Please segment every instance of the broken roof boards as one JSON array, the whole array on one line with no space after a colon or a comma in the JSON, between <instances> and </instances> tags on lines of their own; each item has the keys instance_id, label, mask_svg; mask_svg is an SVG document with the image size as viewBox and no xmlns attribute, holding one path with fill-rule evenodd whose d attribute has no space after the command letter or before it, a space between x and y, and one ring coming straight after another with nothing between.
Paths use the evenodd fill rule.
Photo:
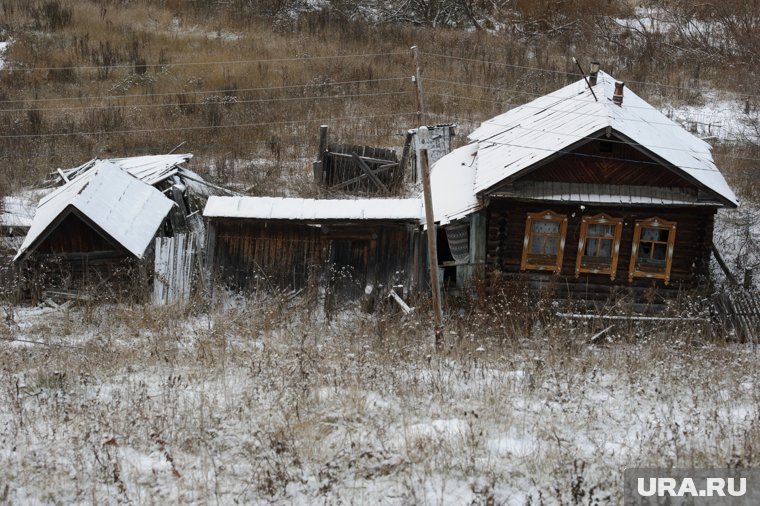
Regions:
<instances>
[{"instance_id":1,"label":"broken roof boards","mask_svg":"<svg viewBox=\"0 0 760 506\"><path fill-rule=\"evenodd\" d=\"M164 219L174 204L155 188L130 174L110 161L98 160L85 172L41 199L29 231L14 260L18 260L39 246L62 218L73 212L77 213L108 236L109 240L119 245L137 258L141 258Z\"/></svg>"},{"instance_id":2,"label":"broken roof boards","mask_svg":"<svg viewBox=\"0 0 760 506\"><path fill-rule=\"evenodd\" d=\"M178 173L180 165L186 163L192 158L193 154L171 154L169 155L154 155L119 158L108 159L108 161L149 185L153 185L170 177ZM97 164L104 161L96 158L85 163L77 167L61 171L69 181L75 179L89 170Z\"/></svg>"},{"instance_id":3,"label":"broken roof boards","mask_svg":"<svg viewBox=\"0 0 760 506\"><path fill-rule=\"evenodd\" d=\"M556 155L570 152L574 147L606 133L614 134L630 145L648 154L673 171L707 191L712 197L713 205L738 206L737 198L714 163L709 144L694 136L627 89L622 107L611 101L616 80L604 72L599 72L597 83L593 88L597 101L584 79L486 121L469 136L471 143L452 152L433 166L432 179L436 220L444 223L462 217L477 207L477 196L492 189L502 182L513 180ZM452 179L457 181L453 186L461 187L456 191L448 188Z\"/></svg>"}]
</instances>

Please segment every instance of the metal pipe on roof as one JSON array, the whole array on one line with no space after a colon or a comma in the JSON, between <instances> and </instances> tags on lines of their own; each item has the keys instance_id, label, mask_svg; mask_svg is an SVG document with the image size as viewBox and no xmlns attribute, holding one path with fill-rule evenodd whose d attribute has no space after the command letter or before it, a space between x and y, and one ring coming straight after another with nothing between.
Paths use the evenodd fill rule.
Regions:
<instances>
[{"instance_id":1,"label":"metal pipe on roof","mask_svg":"<svg viewBox=\"0 0 760 506\"><path fill-rule=\"evenodd\" d=\"M622 106L623 100L623 96L624 82L618 81L615 84L615 88L614 93L612 99L613 103L619 106Z\"/></svg>"},{"instance_id":2,"label":"metal pipe on roof","mask_svg":"<svg viewBox=\"0 0 760 506\"><path fill-rule=\"evenodd\" d=\"M596 86L597 82L598 73L600 69L600 64L596 61L592 61L590 65L590 72L588 81L590 86Z\"/></svg>"}]
</instances>

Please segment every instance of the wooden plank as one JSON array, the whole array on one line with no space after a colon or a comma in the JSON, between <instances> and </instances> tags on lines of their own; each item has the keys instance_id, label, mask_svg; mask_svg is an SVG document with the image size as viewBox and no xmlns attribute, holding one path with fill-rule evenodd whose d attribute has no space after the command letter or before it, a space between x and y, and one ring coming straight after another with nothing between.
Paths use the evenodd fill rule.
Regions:
<instances>
[{"instance_id":1,"label":"wooden plank","mask_svg":"<svg viewBox=\"0 0 760 506\"><path fill-rule=\"evenodd\" d=\"M365 173L373 182L376 186L384 192L388 192L388 189L372 170L359 155L354 152L352 156L354 160Z\"/></svg>"},{"instance_id":2,"label":"wooden plank","mask_svg":"<svg viewBox=\"0 0 760 506\"><path fill-rule=\"evenodd\" d=\"M399 162L395 160L383 159L374 157L364 156L359 155L354 151L350 153L343 153L332 151L328 154L333 157L348 158L352 158L355 156L362 160L366 162L373 163L381 165L392 164L396 164Z\"/></svg>"},{"instance_id":3,"label":"wooden plank","mask_svg":"<svg viewBox=\"0 0 760 506\"><path fill-rule=\"evenodd\" d=\"M711 243L711 250L718 264L723 271L731 285L735 286L739 285L737 280L728 267L714 243Z\"/></svg>"},{"instance_id":4,"label":"wooden plank","mask_svg":"<svg viewBox=\"0 0 760 506\"><path fill-rule=\"evenodd\" d=\"M404 145L402 152L401 160L399 166L401 167L402 171L406 169L409 164L409 159L413 136L413 132L407 130ZM416 162L413 171L412 169L411 179L413 182L417 182L417 177Z\"/></svg>"},{"instance_id":5,"label":"wooden plank","mask_svg":"<svg viewBox=\"0 0 760 506\"><path fill-rule=\"evenodd\" d=\"M361 181L367 178L369 176L365 173L363 173L357 177L351 179L337 184L330 187L334 189L339 189ZM398 166L399 165L395 163L381 166L374 170L375 174L386 172Z\"/></svg>"}]
</instances>

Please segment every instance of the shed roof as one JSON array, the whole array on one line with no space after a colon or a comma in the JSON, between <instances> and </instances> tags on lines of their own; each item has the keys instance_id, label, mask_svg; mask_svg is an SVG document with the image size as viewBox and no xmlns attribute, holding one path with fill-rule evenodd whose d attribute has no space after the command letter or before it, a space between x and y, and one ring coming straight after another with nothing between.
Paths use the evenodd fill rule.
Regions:
<instances>
[{"instance_id":1,"label":"shed roof","mask_svg":"<svg viewBox=\"0 0 760 506\"><path fill-rule=\"evenodd\" d=\"M115 242L140 259L167 214L174 204L159 191L108 161L99 160L86 173L52 192L40 201L29 231L14 260L18 259L33 249L54 229L59 217L64 217L71 208L76 210L107 234Z\"/></svg>"},{"instance_id":2,"label":"shed roof","mask_svg":"<svg viewBox=\"0 0 760 506\"><path fill-rule=\"evenodd\" d=\"M454 151L433 165L434 180L436 171L452 171L461 164L462 150L476 150L472 164L475 168L471 193L477 195L504 181L514 179L526 170L536 166L549 158L610 129L629 143L650 153L667 165L712 194L715 201L732 207L738 205L737 198L714 163L709 144L694 136L626 88L622 106L615 105L611 99L614 92L615 78L601 71L593 89L598 102L583 79L484 122L469 137L471 144ZM469 200L470 196L458 195L463 202ZM434 194L434 208L438 206L438 198Z\"/></svg>"},{"instance_id":3,"label":"shed roof","mask_svg":"<svg viewBox=\"0 0 760 506\"><path fill-rule=\"evenodd\" d=\"M386 220L419 222L423 216L421 199L385 199L381 198L363 199L317 199L258 197L233 197L211 196L208 201L203 213L205 217L216 218L237 218L281 220L319 221L324 220Z\"/></svg>"}]
</instances>

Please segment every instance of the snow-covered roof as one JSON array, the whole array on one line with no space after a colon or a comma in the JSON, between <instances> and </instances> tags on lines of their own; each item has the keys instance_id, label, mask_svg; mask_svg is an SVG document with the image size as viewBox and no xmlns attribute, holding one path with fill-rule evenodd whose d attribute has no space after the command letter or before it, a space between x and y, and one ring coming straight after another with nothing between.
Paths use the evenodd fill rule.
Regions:
<instances>
[{"instance_id":1,"label":"snow-covered roof","mask_svg":"<svg viewBox=\"0 0 760 506\"><path fill-rule=\"evenodd\" d=\"M331 220L398 220L419 222L423 215L421 199L384 199L380 198L366 199L317 199L258 197L233 197L211 196L208 201L203 213L205 217L216 218L246 218L251 219L312 221Z\"/></svg>"},{"instance_id":2,"label":"snow-covered roof","mask_svg":"<svg viewBox=\"0 0 760 506\"><path fill-rule=\"evenodd\" d=\"M431 173L431 192L433 199L433 206L434 220L442 225L463 217L478 209L480 204L473 190L476 173L476 156L478 152L478 143L475 142L454 150L443 158L447 162L434 165L434 169Z\"/></svg>"},{"instance_id":3,"label":"snow-covered roof","mask_svg":"<svg viewBox=\"0 0 760 506\"><path fill-rule=\"evenodd\" d=\"M154 185L178 173L180 165L186 163L192 158L193 154L169 154L167 155L152 155L121 158L114 158L106 160L148 184ZM80 166L62 171L66 177L72 180L82 175L98 163L104 161L96 158L85 163Z\"/></svg>"},{"instance_id":4,"label":"snow-covered roof","mask_svg":"<svg viewBox=\"0 0 760 506\"><path fill-rule=\"evenodd\" d=\"M174 204L159 191L109 161L101 160L95 163L90 170L41 199L29 231L14 260L19 258L44 238L54 225L56 220L70 209L74 209L95 224L113 240L135 256L141 258L164 219Z\"/></svg>"},{"instance_id":5,"label":"snow-covered roof","mask_svg":"<svg viewBox=\"0 0 760 506\"><path fill-rule=\"evenodd\" d=\"M630 143L652 153L693 181L715 195L716 200L730 206L738 205L737 198L714 163L709 144L694 136L651 106L629 89L625 89L622 107L611 101L614 92L615 78L599 71L597 83L593 88L597 101L583 79L554 92L486 121L469 136L471 144L462 149L476 150L473 163L475 170L471 193L477 195L561 152L608 129L625 139ZM456 150L433 165L433 180L438 171L451 172L462 165L462 151ZM438 217L439 197L434 193L434 210ZM446 197L440 207L446 207ZM463 202L467 199L460 195Z\"/></svg>"}]
</instances>

